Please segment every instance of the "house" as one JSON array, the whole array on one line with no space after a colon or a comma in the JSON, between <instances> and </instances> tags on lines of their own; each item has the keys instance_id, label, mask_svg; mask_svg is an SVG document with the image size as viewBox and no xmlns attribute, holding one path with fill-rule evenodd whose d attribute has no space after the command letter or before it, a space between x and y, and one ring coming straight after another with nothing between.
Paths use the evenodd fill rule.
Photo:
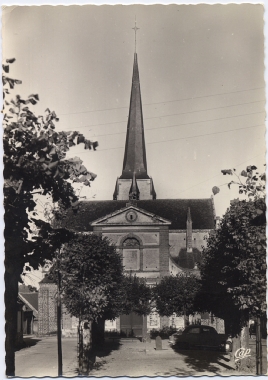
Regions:
<instances>
[{"instance_id":1,"label":"house","mask_svg":"<svg viewBox=\"0 0 268 380\"><path fill-rule=\"evenodd\" d=\"M24 285L20 285L19 288L18 299L20 304L22 304L22 331L23 335L30 335L38 333L38 292L30 290L28 286Z\"/></svg>"}]
</instances>

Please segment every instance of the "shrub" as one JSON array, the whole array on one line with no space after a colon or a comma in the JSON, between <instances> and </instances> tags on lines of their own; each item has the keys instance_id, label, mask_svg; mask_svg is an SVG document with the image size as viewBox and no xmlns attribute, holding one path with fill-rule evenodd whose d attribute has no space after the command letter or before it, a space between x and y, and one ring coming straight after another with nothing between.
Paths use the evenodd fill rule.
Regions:
<instances>
[{"instance_id":1,"label":"shrub","mask_svg":"<svg viewBox=\"0 0 268 380\"><path fill-rule=\"evenodd\" d=\"M176 327L171 327L173 326L167 327L169 326L164 326L163 328L158 330L159 329L154 329L150 330L150 335L151 339L155 339L158 335L159 336L163 339L168 339L170 335L171 335L177 331Z\"/></svg>"}]
</instances>

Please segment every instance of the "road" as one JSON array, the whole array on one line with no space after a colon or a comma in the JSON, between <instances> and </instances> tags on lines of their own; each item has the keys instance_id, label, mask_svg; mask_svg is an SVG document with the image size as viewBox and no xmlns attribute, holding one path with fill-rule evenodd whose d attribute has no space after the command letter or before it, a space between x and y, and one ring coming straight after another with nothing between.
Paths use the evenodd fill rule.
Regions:
<instances>
[{"instance_id":1,"label":"road","mask_svg":"<svg viewBox=\"0 0 268 380\"><path fill-rule=\"evenodd\" d=\"M127 376L131 377L152 376L211 376L218 375L225 376L245 374L236 372L231 365L229 354L214 351L190 350L175 350L169 346L167 339L162 341L162 350L156 350L154 340L149 343L143 343L136 339L130 340L122 339L119 341L106 341L105 348L101 351L97 352L97 358L94 369L90 372L90 376L97 377L112 377ZM16 352L16 376L23 377L42 377L46 376L57 377L57 341L55 337L38 338L28 337L25 340L29 346ZM77 368L77 342L76 338L63 338L62 342L63 350L63 377L74 377L78 375ZM264 371L266 371L266 341L263 341L263 355ZM252 361L255 362L254 355L254 351L255 340L250 341ZM251 375L255 374L254 369L247 374Z\"/></svg>"},{"instance_id":2,"label":"road","mask_svg":"<svg viewBox=\"0 0 268 380\"><path fill-rule=\"evenodd\" d=\"M129 341L121 341L116 349L107 350L103 352L99 352L99 357L96 369L89 374L96 377L101 377L108 376L112 377L125 376L135 377L146 376L188 376L221 375L227 370L233 370L229 363L229 355L214 351L186 350L181 350L177 352L170 347L167 340L162 340L162 350L155 350L155 341L153 340L149 343L142 343L137 340Z\"/></svg>"},{"instance_id":3,"label":"road","mask_svg":"<svg viewBox=\"0 0 268 380\"><path fill-rule=\"evenodd\" d=\"M163 340L162 350L155 350L155 341L153 340L149 343L143 343L134 339L132 340L122 340L119 342L107 342L105 346L105 350L98 352L97 362L90 376L100 377L107 376L113 377L124 376L136 377L141 376L163 376L222 375L224 371L231 369L229 362L229 355L216 352L204 351L184 351L176 352L169 345L167 340ZM16 352L16 376L23 377L39 377L46 376L57 377L57 344L56 337L49 337L40 339L28 339L28 342L36 344ZM77 356L76 347L77 341L73 338L64 338L62 342L63 344L63 376L70 377L77 376Z\"/></svg>"}]
</instances>

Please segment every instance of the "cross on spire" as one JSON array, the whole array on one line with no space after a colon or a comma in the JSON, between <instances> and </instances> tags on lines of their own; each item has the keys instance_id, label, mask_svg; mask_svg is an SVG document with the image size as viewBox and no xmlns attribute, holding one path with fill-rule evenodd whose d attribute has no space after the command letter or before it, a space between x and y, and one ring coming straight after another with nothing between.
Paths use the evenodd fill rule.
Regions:
<instances>
[{"instance_id":1,"label":"cross on spire","mask_svg":"<svg viewBox=\"0 0 268 380\"><path fill-rule=\"evenodd\" d=\"M133 29L135 33L135 54L136 52L136 34L137 30L141 29L139 28L137 28L136 25L136 15L135 18L135 27L131 29Z\"/></svg>"}]
</instances>

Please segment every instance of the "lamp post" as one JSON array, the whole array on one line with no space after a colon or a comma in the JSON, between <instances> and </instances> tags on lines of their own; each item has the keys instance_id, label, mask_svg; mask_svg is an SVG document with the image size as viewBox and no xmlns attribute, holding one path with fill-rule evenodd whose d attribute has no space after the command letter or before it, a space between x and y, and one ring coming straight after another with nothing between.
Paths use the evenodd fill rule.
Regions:
<instances>
[{"instance_id":1,"label":"lamp post","mask_svg":"<svg viewBox=\"0 0 268 380\"><path fill-rule=\"evenodd\" d=\"M261 375L262 373L262 351L261 332L261 325L260 318L258 315L256 322L256 373L257 375Z\"/></svg>"},{"instance_id":2,"label":"lamp post","mask_svg":"<svg viewBox=\"0 0 268 380\"><path fill-rule=\"evenodd\" d=\"M61 297L60 293L61 287L61 283L60 262L60 250L58 250L57 259L56 257L57 269L57 336L58 356L58 376L62 376L62 340L61 321L61 314L62 316L61 307Z\"/></svg>"}]
</instances>

